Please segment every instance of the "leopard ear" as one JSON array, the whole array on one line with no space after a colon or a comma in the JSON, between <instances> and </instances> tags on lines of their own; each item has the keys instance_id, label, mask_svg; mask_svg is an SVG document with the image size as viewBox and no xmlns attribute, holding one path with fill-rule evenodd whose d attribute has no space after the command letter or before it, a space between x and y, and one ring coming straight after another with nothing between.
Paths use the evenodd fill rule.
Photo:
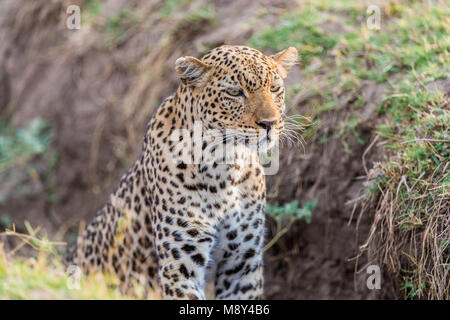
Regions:
<instances>
[{"instance_id":1,"label":"leopard ear","mask_svg":"<svg viewBox=\"0 0 450 320\"><path fill-rule=\"evenodd\" d=\"M187 85L199 86L205 82L206 78L206 73L209 67L201 61L194 57L188 56L184 56L186 57L181 57L176 60L175 65L175 69L179 76L182 82Z\"/></svg>"},{"instance_id":2,"label":"leopard ear","mask_svg":"<svg viewBox=\"0 0 450 320\"><path fill-rule=\"evenodd\" d=\"M298 54L297 49L293 47L290 47L278 53L271 56L272 59L276 62L278 66L278 70L280 75L283 79L287 77L289 71L292 66L297 63Z\"/></svg>"}]
</instances>

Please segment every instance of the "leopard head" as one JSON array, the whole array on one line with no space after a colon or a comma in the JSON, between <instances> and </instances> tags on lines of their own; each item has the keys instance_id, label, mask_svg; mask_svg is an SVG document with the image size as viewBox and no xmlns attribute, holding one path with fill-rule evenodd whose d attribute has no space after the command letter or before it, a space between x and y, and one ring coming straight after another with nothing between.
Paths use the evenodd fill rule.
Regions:
<instances>
[{"instance_id":1,"label":"leopard head","mask_svg":"<svg viewBox=\"0 0 450 320\"><path fill-rule=\"evenodd\" d=\"M255 49L249 47L224 45L210 51L200 59L188 56L180 58L176 61L176 70L182 82L194 98L197 117L203 122L206 129L213 129L226 130L227 138L231 137L244 144L261 148L267 148L278 139L283 130L284 123L282 115L285 109L285 90L284 81L291 67L296 63L298 55L297 50L291 47L274 55L268 56Z\"/></svg>"}]
</instances>

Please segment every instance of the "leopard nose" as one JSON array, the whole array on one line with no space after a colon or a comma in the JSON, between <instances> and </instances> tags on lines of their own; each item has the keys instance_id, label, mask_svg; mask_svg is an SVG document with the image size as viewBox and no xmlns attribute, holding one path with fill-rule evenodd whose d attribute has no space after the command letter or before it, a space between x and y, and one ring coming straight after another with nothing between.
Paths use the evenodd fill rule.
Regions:
<instances>
[{"instance_id":1,"label":"leopard nose","mask_svg":"<svg viewBox=\"0 0 450 320\"><path fill-rule=\"evenodd\" d=\"M267 131L269 131L275 123L277 121L273 120L264 120L260 121L256 121L255 123L259 126L266 130Z\"/></svg>"}]
</instances>

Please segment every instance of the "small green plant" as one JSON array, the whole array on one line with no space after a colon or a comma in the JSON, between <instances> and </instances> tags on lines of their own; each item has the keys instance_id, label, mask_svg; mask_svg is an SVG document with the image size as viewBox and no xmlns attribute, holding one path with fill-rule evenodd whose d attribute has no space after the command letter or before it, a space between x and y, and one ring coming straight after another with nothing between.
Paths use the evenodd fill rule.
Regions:
<instances>
[{"instance_id":1,"label":"small green plant","mask_svg":"<svg viewBox=\"0 0 450 320\"><path fill-rule=\"evenodd\" d=\"M286 233L287 233L295 221L303 219L309 224L311 221L311 215L317 204L317 199L305 203L305 205L301 208L298 207L298 202L297 200L287 203L282 206L278 205L279 204L271 205L267 204L265 212L269 216L276 222L276 232L274 237L265 245L264 250L266 251L271 247ZM287 224L283 225L283 221L288 219Z\"/></svg>"},{"instance_id":2,"label":"small green plant","mask_svg":"<svg viewBox=\"0 0 450 320\"><path fill-rule=\"evenodd\" d=\"M419 286L415 279L411 280L409 280L405 275L405 279L401 287L401 288L405 293L405 294L408 299L413 299L419 297L423 294L426 289L427 286L425 282L424 282ZM403 270L405 274L412 273L411 271L407 270Z\"/></svg>"},{"instance_id":3,"label":"small green plant","mask_svg":"<svg viewBox=\"0 0 450 320\"><path fill-rule=\"evenodd\" d=\"M36 118L36 119L31 120L27 127L23 129L17 128L6 122L0 123L0 173L14 166L23 164L32 157L38 155L43 155L47 148L53 135L53 131L48 123L40 119Z\"/></svg>"},{"instance_id":4,"label":"small green plant","mask_svg":"<svg viewBox=\"0 0 450 320\"><path fill-rule=\"evenodd\" d=\"M127 7L123 7L117 14L113 16L108 18L105 28L106 38L106 45L110 46L117 43L123 42L127 37L132 29L138 25L138 22L131 9Z\"/></svg>"},{"instance_id":5,"label":"small green plant","mask_svg":"<svg viewBox=\"0 0 450 320\"><path fill-rule=\"evenodd\" d=\"M49 145L53 136L53 130L50 124L38 118L35 118L29 122L25 128L17 128L5 120L0 123L0 183L11 180L14 185L14 190L4 193L0 191L0 204L4 203L12 197L19 198L43 193L49 201L58 201L56 179L54 169L58 161L58 154L56 151L48 150ZM10 227L12 221L8 221L6 212L0 212L0 225ZM37 182L43 189L36 188L33 182Z\"/></svg>"},{"instance_id":6,"label":"small green plant","mask_svg":"<svg viewBox=\"0 0 450 320\"><path fill-rule=\"evenodd\" d=\"M83 12L82 17L82 23L84 24L88 24L97 16L101 14L102 10L102 4L100 0L87 0L83 3L82 12Z\"/></svg>"},{"instance_id":7,"label":"small green plant","mask_svg":"<svg viewBox=\"0 0 450 320\"><path fill-rule=\"evenodd\" d=\"M163 2L165 3L164 4L160 10L160 14L164 17L169 17L177 7L182 5L182 4L186 2L187 1L179 0L167 0Z\"/></svg>"}]
</instances>

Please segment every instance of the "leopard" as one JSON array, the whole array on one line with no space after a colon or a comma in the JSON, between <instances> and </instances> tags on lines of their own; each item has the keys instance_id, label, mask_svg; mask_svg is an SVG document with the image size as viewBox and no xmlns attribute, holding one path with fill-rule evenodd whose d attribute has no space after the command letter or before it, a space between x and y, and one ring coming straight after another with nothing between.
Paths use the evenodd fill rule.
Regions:
<instances>
[{"instance_id":1,"label":"leopard","mask_svg":"<svg viewBox=\"0 0 450 320\"><path fill-rule=\"evenodd\" d=\"M127 290L137 283L154 292L162 299L263 299L263 257L265 234L266 179L260 157L261 151L268 150L276 144L284 130L285 98L285 80L292 66L298 62L297 48L291 47L272 55L266 55L254 48L240 45L222 45L207 52L199 59L192 56L184 56L175 60L175 70L180 82L176 92L164 100L155 111L148 122L141 152L131 167L122 177L103 207L82 230L74 244L66 251L65 264L78 266L86 274L96 272L113 274L119 279L121 288Z\"/></svg>"}]
</instances>

